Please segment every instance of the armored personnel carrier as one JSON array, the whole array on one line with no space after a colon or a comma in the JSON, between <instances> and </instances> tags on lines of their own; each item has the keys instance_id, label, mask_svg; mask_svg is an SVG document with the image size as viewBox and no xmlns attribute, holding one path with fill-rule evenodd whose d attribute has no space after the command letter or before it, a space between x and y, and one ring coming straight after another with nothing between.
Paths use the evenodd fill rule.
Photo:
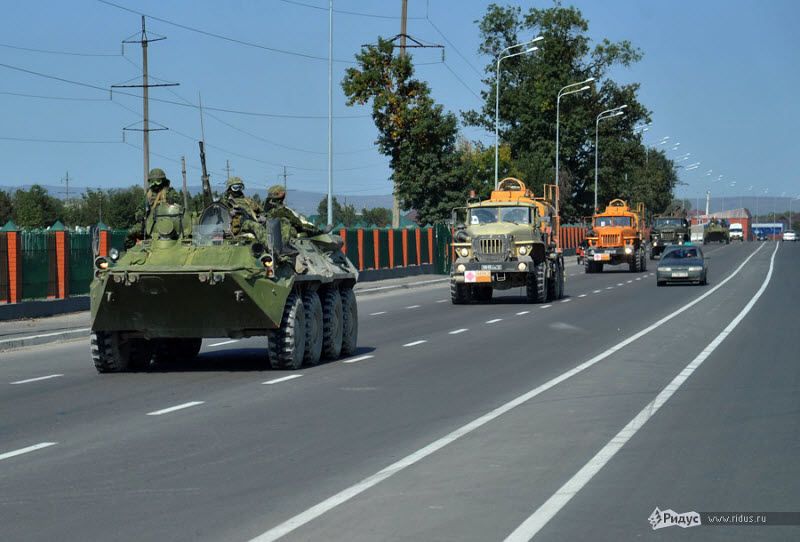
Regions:
<instances>
[{"instance_id":1,"label":"armored personnel carrier","mask_svg":"<svg viewBox=\"0 0 800 542\"><path fill-rule=\"evenodd\" d=\"M686 209L682 206L675 206L673 205L662 215L655 217L652 226L650 234L650 259L655 259L663 252L666 246L673 244L682 244L690 241L690 225L686 216Z\"/></svg>"},{"instance_id":2,"label":"armored personnel carrier","mask_svg":"<svg viewBox=\"0 0 800 542\"><path fill-rule=\"evenodd\" d=\"M153 360L191 360L197 356L204 338L237 338L267 336L269 362L274 369L292 369L351 354L356 350L358 327L357 304L353 289L359 273L343 253L341 238L327 234L282 240L280 220L270 220L265 225L235 221L232 229L232 209L220 202L212 203L194 220L177 205L162 204L153 209L142 241L121 255L115 250L95 259L95 277L91 285L91 351L96 370L104 373L146 368Z\"/></svg>"},{"instance_id":3,"label":"armored personnel carrier","mask_svg":"<svg viewBox=\"0 0 800 542\"><path fill-rule=\"evenodd\" d=\"M450 279L452 304L465 304L471 302L488 302L492 298L494 290L505 290L524 286L528 302L543 302L564 297L564 259L558 243L559 223L554 208L558 192L554 185L544 185L544 196L538 197L518 179L508 177L501 181L487 201L470 200L466 207L454 210L454 218L461 211L465 216L465 223L458 224L452 245L455 257Z\"/></svg>"},{"instance_id":4,"label":"armored personnel carrier","mask_svg":"<svg viewBox=\"0 0 800 542\"><path fill-rule=\"evenodd\" d=\"M644 221L644 205L640 203L635 209L630 208L624 200L614 198L602 213L596 213L593 217L592 227L586 236L589 243L584 260L586 273L602 272L605 264L615 265L627 263L631 272L638 272L645 271L647 260L643 235Z\"/></svg>"},{"instance_id":5,"label":"armored personnel carrier","mask_svg":"<svg viewBox=\"0 0 800 542\"><path fill-rule=\"evenodd\" d=\"M703 244L714 242L729 244L730 242L730 235L728 222L726 220L713 218L709 222L705 230L703 240Z\"/></svg>"}]
</instances>

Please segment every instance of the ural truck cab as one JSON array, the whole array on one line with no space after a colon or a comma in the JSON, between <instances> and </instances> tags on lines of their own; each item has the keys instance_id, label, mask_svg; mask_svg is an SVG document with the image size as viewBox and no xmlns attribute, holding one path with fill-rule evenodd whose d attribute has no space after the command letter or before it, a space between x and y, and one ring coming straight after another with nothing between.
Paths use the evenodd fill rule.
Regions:
<instances>
[{"instance_id":1,"label":"ural truck cab","mask_svg":"<svg viewBox=\"0 0 800 542\"><path fill-rule=\"evenodd\" d=\"M615 265L627 263L631 272L640 272L646 270L646 263L645 246L643 237L644 219L644 205L640 203L635 209L630 208L624 200L614 199L609 203L604 212L593 215L592 227L587 236L589 246L586 251L585 264L585 273L591 273L602 272L605 264Z\"/></svg>"},{"instance_id":2,"label":"ural truck cab","mask_svg":"<svg viewBox=\"0 0 800 542\"><path fill-rule=\"evenodd\" d=\"M650 254L650 258L654 259L662 253L666 247L672 244L681 245L690 241L690 224L684 216L670 215L672 216L659 216L654 219L650 235L650 241L651 245Z\"/></svg>"},{"instance_id":3,"label":"ural truck cab","mask_svg":"<svg viewBox=\"0 0 800 542\"><path fill-rule=\"evenodd\" d=\"M453 304L464 304L471 301L486 302L490 300L494 290L505 290L524 286L528 302L542 302L563 297L564 277L564 265L562 252L558 244L559 223L555 209L557 189L554 185L544 185L544 195L538 197L518 179L506 178L501 181L488 200L480 201L470 200L466 207L454 210L454 220L460 210L465 216L465 221L457 225L452 246L455 259L451 275L451 300Z\"/></svg>"}]
</instances>

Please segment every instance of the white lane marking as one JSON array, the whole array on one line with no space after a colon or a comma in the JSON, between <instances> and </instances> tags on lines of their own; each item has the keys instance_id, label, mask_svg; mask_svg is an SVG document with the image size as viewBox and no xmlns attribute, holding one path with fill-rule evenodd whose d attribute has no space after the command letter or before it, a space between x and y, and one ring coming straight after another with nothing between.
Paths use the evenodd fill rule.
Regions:
<instances>
[{"instance_id":1,"label":"white lane marking","mask_svg":"<svg viewBox=\"0 0 800 542\"><path fill-rule=\"evenodd\" d=\"M401 345L404 347L410 347L425 343L428 341L426 340L419 340L415 341Z\"/></svg>"},{"instance_id":2,"label":"white lane marking","mask_svg":"<svg viewBox=\"0 0 800 542\"><path fill-rule=\"evenodd\" d=\"M414 305L405 307L407 309L413 309L420 308L420 305Z\"/></svg>"},{"instance_id":3,"label":"white lane marking","mask_svg":"<svg viewBox=\"0 0 800 542\"><path fill-rule=\"evenodd\" d=\"M522 395L517 397L435 441L349 487L311 507L252 539L251 542L272 542L290 533L392 476L415 464L460 438L472 432L500 416L592 366L674 318L712 294L735 276L764 245L761 245L736 268L728 277L694 300L600 354Z\"/></svg>"},{"instance_id":4,"label":"white lane marking","mask_svg":"<svg viewBox=\"0 0 800 542\"><path fill-rule=\"evenodd\" d=\"M641 277L635 279L636 281L640 281L641 279Z\"/></svg>"},{"instance_id":5,"label":"white lane marking","mask_svg":"<svg viewBox=\"0 0 800 542\"><path fill-rule=\"evenodd\" d=\"M508 542L519 542L531 540L615 455L671 397L739 324L750 311L766 289L772 277L775 257L778 249L777 243L770 260L769 269L762 285L743 309L676 377L615 436L571 478L505 539Z\"/></svg>"},{"instance_id":6,"label":"white lane marking","mask_svg":"<svg viewBox=\"0 0 800 542\"><path fill-rule=\"evenodd\" d=\"M291 380L302 377L302 374L293 374L287 376L278 378L271 380L261 383L265 385L270 385L279 383Z\"/></svg>"},{"instance_id":7,"label":"white lane marking","mask_svg":"<svg viewBox=\"0 0 800 542\"><path fill-rule=\"evenodd\" d=\"M502 318L494 318L496 319L492 319L485 322L487 324L491 324L496 323L502 321Z\"/></svg>"},{"instance_id":8,"label":"white lane marking","mask_svg":"<svg viewBox=\"0 0 800 542\"><path fill-rule=\"evenodd\" d=\"M4 460L13 457L45 448L58 444L57 442L43 442L41 443L23 448L9 452L7 452L0 454L0 460Z\"/></svg>"},{"instance_id":9,"label":"white lane marking","mask_svg":"<svg viewBox=\"0 0 800 542\"><path fill-rule=\"evenodd\" d=\"M617 283L617 286L624 286L624 284L622 283Z\"/></svg>"},{"instance_id":10,"label":"white lane marking","mask_svg":"<svg viewBox=\"0 0 800 542\"><path fill-rule=\"evenodd\" d=\"M440 299L442 300L437 300L436 303L444 303L450 300L446 299Z\"/></svg>"},{"instance_id":11,"label":"white lane marking","mask_svg":"<svg viewBox=\"0 0 800 542\"><path fill-rule=\"evenodd\" d=\"M468 331L468 329L466 328L461 328L449 332L450 335L455 335Z\"/></svg>"},{"instance_id":12,"label":"white lane marking","mask_svg":"<svg viewBox=\"0 0 800 542\"><path fill-rule=\"evenodd\" d=\"M80 328L76 329L70 329L51 333L41 334L30 336L20 337L9 339L0 340L0 345L11 342L17 342L15 341L34 339L51 337L64 334L62 333L74 333L87 332L91 331L91 328Z\"/></svg>"},{"instance_id":13,"label":"white lane marking","mask_svg":"<svg viewBox=\"0 0 800 542\"><path fill-rule=\"evenodd\" d=\"M528 310L524 311L518 312L515 314L519 316L529 314L530 311L526 311Z\"/></svg>"},{"instance_id":14,"label":"white lane marking","mask_svg":"<svg viewBox=\"0 0 800 542\"><path fill-rule=\"evenodd\" d=\"M342 360L342 363L354 363L365 360L370 359L374 357L374 355L363 355L358 357Z\"/></svg>"},{"instance_id":15,"label":"white lane marking","mask_svg":"<svg viewBox=\"0 0 800 542\"><path fill-rule=\"evenodd\" d=\"M599 290L595 290L591 293L600 293L603 291L601 290L597 289Z\"/></svg>"},{"instance_id":16,"label":"white lane marking","mask_svg":"<svg viewBox=\"0 0 800 542\"><path fill-rule=\"evenodd\" d=\"M39 377L22 380L11 382L9 383L13 385L22 384L39 381L60 377L65 376L62 374L54 374L50 375Z\"/></svg>"},{"instance_id":17,"label":"white lane marking","mask_svg":"<svg viewBox=\"0 0 800 542\"><path fill-rule=\"evenodd\" d=\"M587 296L587 294L581 294L577 297L582 298L583 298Z\"/></svg>"},{"instance_id":18,"label":"white lane marking","mask_svg":"<svg viewBox=\"0 0 800 542\"><path fill-rule=\"evenodd\" d=\"M204 404L204 401L193 401L186 403L147 413L148 416L156 416L165 414L184 409L199 405Z\"/></svg>"},{"instance_id":19,"label":"white lane marking","mask_svg":"<svg viewBox=\"0 0 800 542\"><path fill-rule=\"evenodd\" d=\"M571 301L571 298L569 298L561 300L561 303L566 303Z\"/></svg>"},{"instance_id":20,"label":"white lane marking","mask_svg":"<svg viewBox=\"0 0 800 542\"><path fill-rule=\"evenodd\" d=\"M545 304L547 305L543 305L539 308L544 309L548 308L552 306L551 304Z\"/></svg>"},{"instance_id":21,"label":"white lane marking","mask_svg":"<svg viewBox=\"0 0 800 542\"><path fill-rule=\"evenodd\" d=\"M610 286L606 288L606 290L610 290L614 288L613 286Z\"/></svg>"},{"instance_id":22,"label":"white lane marking","mask_svg":"<svg viewBox=\"0 0 800 542\"><path fill-rule=\"evenodd\" d=\"M374 316L386 314L386 311L380 311L378 312L370 313L369 316Z\"/></svg>"},{"instance_id":23,"label":"white lane marking","mask_svg":"<svg viewBox=\"0 0 800 542\"><path fill-rule=\"evenodd\" d=\"M213 347L217 347L220 346L234 343L240 341L237 339L233 339L235 340L228 340L221 342L213 344L208 345L209 348Z\"/></svg>"},{"instance_id":24,"label":"white lane marking","mask_svg":"<svg viewBox=\"0 0 800 542\"><path fill-rule=\"evenodd\" d=\"M629 280L625 282L629 284L632 283L633 281L634 280Z\"/></svg>"}]
</instances>

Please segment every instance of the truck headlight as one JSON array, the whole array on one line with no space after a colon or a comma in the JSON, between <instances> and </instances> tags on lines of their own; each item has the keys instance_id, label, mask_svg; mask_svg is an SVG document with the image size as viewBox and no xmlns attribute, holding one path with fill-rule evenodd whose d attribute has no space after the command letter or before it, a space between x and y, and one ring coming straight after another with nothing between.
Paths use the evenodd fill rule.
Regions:
<instances>
[{"instance_id":1,"label":"truck headlight","mask_svg":"<svg viewBox=\"0 0 800 542\"><path fill-rule=\"evenodd\" d=\"M625 254L632 254L633 250L634 249L630 246L626 246L624 250L625 252Z\"/></svg>"},{"instance_id":2,"label":"truck headlight","mask_svg":"<svg viewBox=\"0 0 800 542\"><path fill-rule=\"evenodd\" d=\"M463 264L458 264L457 268L457 272L462 273L464 273L466 269L465 265Z\"/></svg>"},{"instance_id":3,"label":"truck headlight","mask_svg":"<svg viewBox=\"0 0 800 542\"><path fill-rule=\"evenodd\" d=\"M459 248L458 252L461 257L468 257L469 255L469 249L465 247L461 247L463 248Z\"/></svg>"},{"instance_id":4,"label":"truck headlight","mask_svg":"<svg viewBox=\"0 0 800 542\"><path fill-rule=\"evenodd\" d=\"M518 270L521 271L526 271L527 269L527 264L524 262L520 262L518 265Z\"/></svg>"},{"instance_id":5,"label":"truck headlight","mask_svg":"<svg viewBox=\"0 0 800 542\"><path fill-rule=\"evenodd\" d=\"M529 249L527 246L523 245L519 247L518 250L519 255L524 255L528 254Z\"/></svg>"}]
</instances>

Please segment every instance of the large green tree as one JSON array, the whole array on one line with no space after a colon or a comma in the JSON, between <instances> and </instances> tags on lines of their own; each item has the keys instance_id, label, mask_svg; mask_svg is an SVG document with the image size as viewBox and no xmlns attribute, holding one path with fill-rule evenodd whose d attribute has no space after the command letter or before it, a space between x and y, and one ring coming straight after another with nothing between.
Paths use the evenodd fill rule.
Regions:
<instances>
[{"instance_id":1,"label":"large green tree","mask_svg":"<svg viewBox=\"0 0 800 542\"><path fill-rule=\"evenodd\" d=\"M20 189L15 192L12 200L13 208L13 218L17 225L24 228L42 228L51 226L55 221L63 218L63 203L56 198L49 195L46 189L35 183L29 190Z\"/></svg>"},{"instance_id":2,"label":"large green tree","mask_svg":"<svg viewBox=\"0 0 800 542\"><path fill-rule=\"evenodd\" d=\"M0 227L12 219L13 207L11 198L8 193L4 191L0 191Z\"/></svg>"},{"instance_id":3,"label":"large green tree","mask_svg":"<svg viewBox=\"0 0 800 542\"><path fill-rule=\"evenodd\" d=\"M451 207L463 199L464 183L455 173L457 162L455 150L458 131L456 117L431 99L429 85L415 78L411 57L395 55L392 41L379 38L377 45L364 45L356 57L357 67L348 68L342 84L349 106L371 104L373 119L379 134L376 142L381 153L389 157L397 195L403 208L416 209L420 223L434 222L449 216Z\"/></svg>"}]
</instances>

